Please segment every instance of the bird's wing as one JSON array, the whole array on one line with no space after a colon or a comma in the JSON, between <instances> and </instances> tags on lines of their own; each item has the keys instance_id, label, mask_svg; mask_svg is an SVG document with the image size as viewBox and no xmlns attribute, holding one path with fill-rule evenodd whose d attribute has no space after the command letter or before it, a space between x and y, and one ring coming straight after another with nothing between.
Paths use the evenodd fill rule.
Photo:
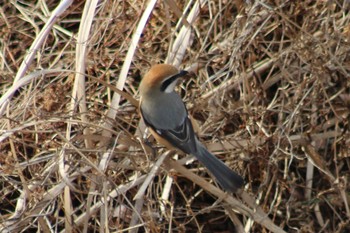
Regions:
<instances>
[{"instance_id":1,"label":"bird's wing","mask_svg":"<svg viewBox=\"0 0 350 233\"><path fill-rule=\"evenodd\" d=\"M146 125L149 127L162 138L164 139L176 148L177 148L188 154L191 154L197 151L196 138L191 121L188 117L189 116L186 116L181 124L173 129L162 129L155 127L155 126L150 119L148 119L146 115L142 113L142 108L140 108L143 119L144 120Z\"/></svg>"}]
</instances>

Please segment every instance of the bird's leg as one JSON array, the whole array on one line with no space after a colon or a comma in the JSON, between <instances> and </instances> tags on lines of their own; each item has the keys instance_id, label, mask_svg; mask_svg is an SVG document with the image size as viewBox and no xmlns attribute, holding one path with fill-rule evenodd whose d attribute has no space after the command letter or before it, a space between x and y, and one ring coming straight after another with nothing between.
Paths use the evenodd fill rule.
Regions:
<instances>
[{"instance_id":1,"label":"bird's leg","mask_svg":"<svg viewBox=\"0 0 350 233\"><path fill-rule=\"evenodd\" d=\"M145 145L149 148L151 149L152 156L155 157L156 155L156 150L153 146L151 142L149 141L148 137L149 133L149 129L147 127L143 135L143 139L144 145Z\"/></svg>"}]
</instances>

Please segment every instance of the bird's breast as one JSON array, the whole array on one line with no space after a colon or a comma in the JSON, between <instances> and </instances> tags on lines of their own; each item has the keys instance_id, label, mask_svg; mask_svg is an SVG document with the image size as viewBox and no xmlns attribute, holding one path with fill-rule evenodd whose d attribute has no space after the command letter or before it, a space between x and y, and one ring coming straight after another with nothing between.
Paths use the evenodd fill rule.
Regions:
<instances>
[{"instance_id":1,"label":"bird's breast","mask_svg":"<svg viewBox=\"0 0 350 233\"><path fill-rule=\"evenodd\" d=\"M154 96L142 99L141 104L141 109L144 119L158 129L174 129L183 123L187 116L187 112L185 106L180 97L177 93L168 93L170 94L165 94L161 96Z\"/></svg>"}]
</instances>

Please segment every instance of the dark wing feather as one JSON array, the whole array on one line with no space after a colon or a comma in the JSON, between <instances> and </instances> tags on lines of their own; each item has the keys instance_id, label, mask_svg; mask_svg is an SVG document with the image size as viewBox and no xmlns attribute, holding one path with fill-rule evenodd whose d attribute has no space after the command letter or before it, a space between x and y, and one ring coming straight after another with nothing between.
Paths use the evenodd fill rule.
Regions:
<instances>
[{"instance_id":1,"label":"dark wing feather","mask_svg":"<svg viewBox=\"0 0 350 233\"><path fill-rule=\"evenodd\" d=\"M170 144L188 154L191 154L196 152L197 151L195 135L192 124L189 118L185 116L183 123L173 129L157 129L145 116L142 112L142 108L139 109L141 109L141 113L145 122L146 125L151 128L160 136L169 142Z\"/></svg>"},{"instance_id":2,"label":"dark wing feather","mask_svg":"<svg viewBox=\"0 0 350 233\"><path fill-rule=\"evenodd\" d=\"M190 119L186 116L183 123L173 129L157 129L150 121L142 112L142 108L140 108L144 120L146 125L151 128L161 137L169 142L174 147L179 149L188 154L194 155L214 176L217 180L220 185L227 191L234 193L243 185L244 185L244 181L241 176L240 176L234 172L221 161L209 152L198 142L194 133L193 127Z\"/></svg>"}]
</instances>

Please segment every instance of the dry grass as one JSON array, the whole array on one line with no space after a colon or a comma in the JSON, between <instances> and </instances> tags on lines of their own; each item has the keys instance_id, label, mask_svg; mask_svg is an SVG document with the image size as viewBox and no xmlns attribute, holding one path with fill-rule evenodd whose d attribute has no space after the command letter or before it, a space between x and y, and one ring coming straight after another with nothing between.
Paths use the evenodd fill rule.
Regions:
<instances>
[{"instance_id":1,"label":"dry grass","mask_svg":"<svg viewBox=\"0 0 350 233\"><path fill-rule=\"evenodd\" d=\"M350 231L349 189L350 153L349 115L350 111L350 5L345 1L212 1L101 1L62 1L68 8L54 11L59 1L15 1L3 0L0 6L0 93L0 185L0 232L79 232L234 232L346 232ZM144 128L135 107L140 79L152 64L166 62L194 70L196 74L183 82L180 91L198 124L199 134L209 149L246 179L245 191L235 197L225 194L213 185L209 175L196 161L182 167L190 158L170 152L152 142L153 150L141 139ZM120 96L115 87L125 90ZM178 157L180 162L175 162L168 157Z\"/></svg>"}]
</instances>

